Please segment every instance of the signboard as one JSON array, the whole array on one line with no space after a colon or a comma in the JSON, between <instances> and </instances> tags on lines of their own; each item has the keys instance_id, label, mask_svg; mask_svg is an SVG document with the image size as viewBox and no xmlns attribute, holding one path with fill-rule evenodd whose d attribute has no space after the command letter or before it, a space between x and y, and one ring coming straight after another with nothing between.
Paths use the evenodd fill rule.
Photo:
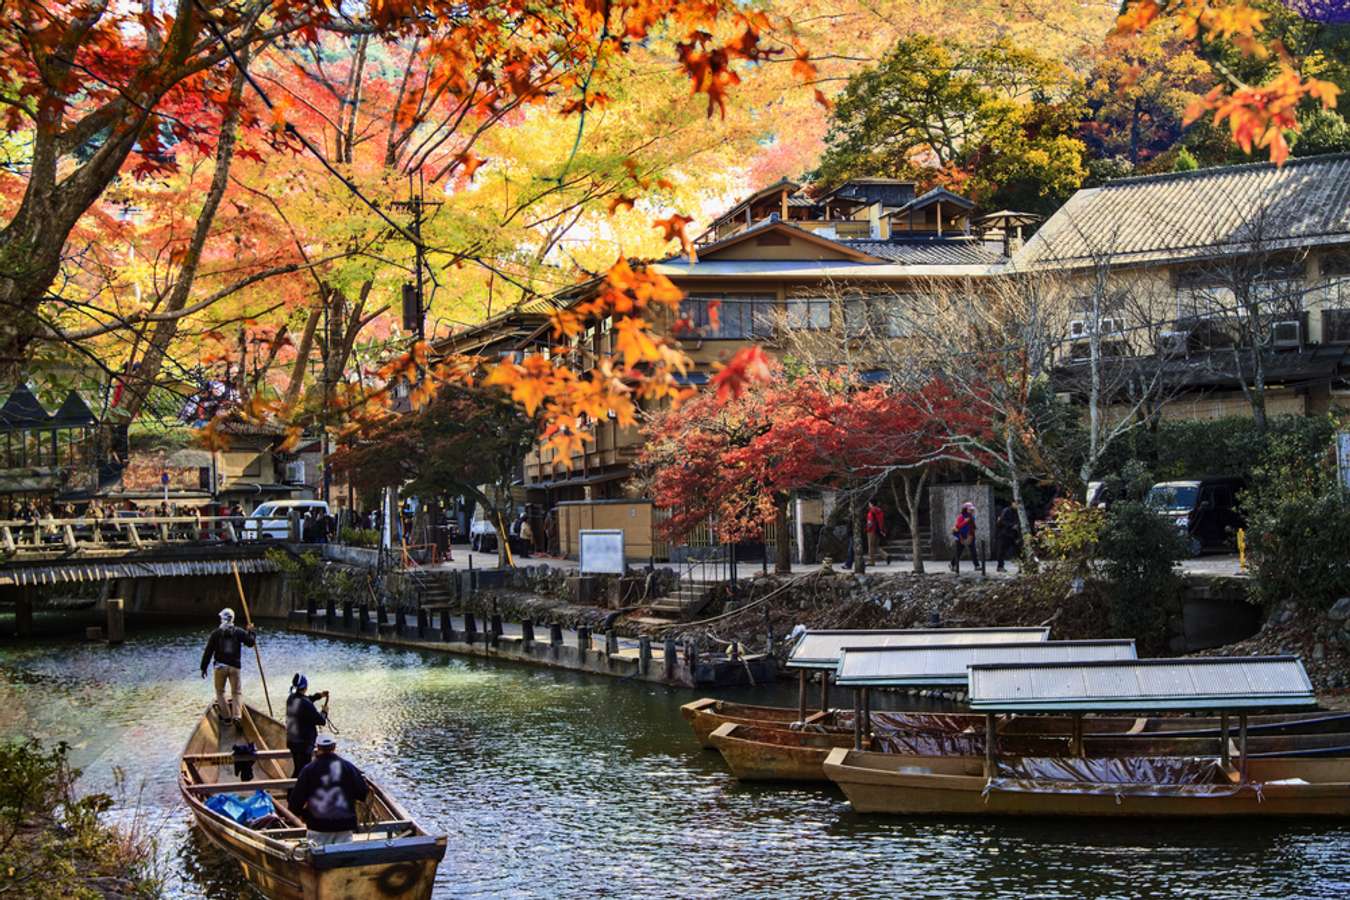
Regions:
<instances>
[{"instance_id":1,"label":"signboard","mask_svg":"<svg viewBox=\"0 0 1350 900\"><path fill-rule=\"evenodd\" d=\"M624 534L623 530L597 529L580 529L579 533L580 551L580 571L584 574L623 574L625 570L624 547Z\"/></svg>"},{"instance_id":2,"label":"signboard","mask_svg":"<svg viewBox=\"0 0 1350 900\"><path fill-rule=\"evenodd\" d=\"M1336 442L1338 469L1341 483L1346 489L1350 489L1350 432L1339 432L1336 436Z\"/></svg>"}]
</instances>

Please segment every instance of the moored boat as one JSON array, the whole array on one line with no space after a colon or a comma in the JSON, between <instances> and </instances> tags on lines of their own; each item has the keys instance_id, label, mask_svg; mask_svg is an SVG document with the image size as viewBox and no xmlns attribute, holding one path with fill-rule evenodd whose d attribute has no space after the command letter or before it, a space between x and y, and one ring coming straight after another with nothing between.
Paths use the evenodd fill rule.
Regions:
<instances>
[{"instance_id":1,"label":"moored boat","mask_svg":"<svg viewBox=\"0 0 1350 900\"><path fill-rule=\"evenodd\" d=\"M179 789L201 830L210 841L238 861L248 881L271 900L359 900L394 897L415 900L432 897L436 869L446 850L447 837L427 834L390 795L366 775L371 794L358 810L361 823L351 841L319 846L307 841L304 823L287 808L285 794L292 785L290 754L285 747L285 725L251 707L246 707L240 724L223 729L210 707L197 724L180 758ZM257 827L247 826L207 806L209 798L223 794L250 795L263 790L271 799L277 821ZM252 763L258 774L257 780L239 781L233 772L236 762ZM234 743L253 743L257 753L243 756L231 752Z\"/></svg>"},{"instance_id":2,"label":"moored boat","mask_svg":"<svg viewBox=\"0 0 1350 900\"><path fill-rule=\"evenodd\" d=\"M823 766L832 749L853 747L852 731L806 731L760 725L727 722L712 732L709 739L736 778L745 781L829 782ZM864 748L880 754L923 761L931 757L965 758L977 772L985 755L983 732L900 732L875 733L864 738ZM1125 733L1083 736L1084 752L1087 757L1140 756L1176 757L1215 756L1221 752L1218 736L1176 736L1163 731L1130 735ZM1249 738L1249 756L1254 759L1272 757L1350 757L1350 736L1338 734L1281 734ZM1064 756L1071 751L1072 737L1068 721L1060 733L999 734L999 752L1014 757Z\"/></svg>"},{"instance_id":3,"label":"moored boat","mask_svg":"<svg viewBox=\"0 0 1350 900\"><path fill-rule=\"evenodd\" d=\"M1350 760L1252 756L1247 720L1252 710L1315 706L1315 696L1300 662L1292 656L971 666L968 683L971 707L986 713L986 755L982 763L971 757L915 758L843 748L831 749L822 767L859 812L926 814L1122 816L1350 816ZM1216 756L1162 757L1138 754L1101 758L1085 757L1079 730L1069 756L1007 758L996 738L996 714L1121 711L1125 709L1151 713L1203 710L1238 716L1237 761L1234 765L1227 734L1222 735Z\"/></svg>"}]
</instances>

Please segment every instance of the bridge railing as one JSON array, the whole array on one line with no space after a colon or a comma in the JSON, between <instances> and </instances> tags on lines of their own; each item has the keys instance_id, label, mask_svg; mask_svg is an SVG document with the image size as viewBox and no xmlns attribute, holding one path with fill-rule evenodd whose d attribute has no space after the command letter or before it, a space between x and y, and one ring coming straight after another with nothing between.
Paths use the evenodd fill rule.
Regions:
<instances>
[{"instance_id":1,"label":"bridge railing","mask_svg":"<svg viewBox=\"0 0 1350 900\"><path fill-rule=\"evenodd\" d=\"M244 516L178 516L49 518L33 520L0 520L0 551L7 555L59 550L139 548L172 544L240 543Z\"/></svg>"}]
</instances>

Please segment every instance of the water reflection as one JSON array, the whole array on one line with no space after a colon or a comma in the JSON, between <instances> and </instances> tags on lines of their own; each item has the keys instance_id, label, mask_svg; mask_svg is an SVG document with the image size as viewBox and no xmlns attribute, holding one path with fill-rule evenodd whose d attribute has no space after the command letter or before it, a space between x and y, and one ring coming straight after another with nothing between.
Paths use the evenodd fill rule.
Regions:
<instances>
[{"instance_id":1,"label":"water reflection","mask_svg":"<svg viewBox=\"0 0 1350 900\"><path fill-rule=\"evenodd\" d=\"M647 685L287 635L265 634L261 646L277 692L294 671L305 671L314 690L329 689L343 752L374 774L429 828L450 834L450 849L438 875L439 895L474 897L704 896L795 897L904 895L908 897L1098 896L1344 897L1350 877L1350 829L1305 823L1179 823L1048 820L892 820L854 815L836 790L739 784L727 775L717 755L697 747L677 709L691 694ZM191 830L175 784L177 754L211 693L197 671L205 630L139 636L120 649L78 644L41 644L0 650L0 731L71 741L88 790L110 790L113 765L123 766L132 792L144 785L143 802L165 821L159 837L172 897L237 898L251 893L231 861ZM261 704L256 675L246 670L246 692ZM795 704L795 691L786 687L773 702Z\"/></svg>"}]
</instances>

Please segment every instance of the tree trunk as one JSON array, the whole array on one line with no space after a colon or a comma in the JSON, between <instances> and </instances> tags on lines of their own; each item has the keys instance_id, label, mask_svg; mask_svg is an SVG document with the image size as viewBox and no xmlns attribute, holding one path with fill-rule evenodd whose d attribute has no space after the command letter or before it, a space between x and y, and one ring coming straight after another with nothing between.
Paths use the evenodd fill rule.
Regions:
<instances>
[{"instance_id":1,"label":"tree trunk","mask_svg":"<svg viewBox=\"0 0 1350 900\"><path fill-rule=\"evenodd\" d=\"M786 494L780 494L775 497L775 527L777 538L775 549L775 572L781 574L787 574L791 572L791 541L788 532L789 525L788 506L790 495Z\"/></svg>"},{"instance_id":2,"label":"tree trunk","mask_svg":"<svg viewBox=\"0 0 1350 900\"><path fill-rule=\"evenodd\" d=\"M237 130L242 108L241 100L245 74L242 69L237 72L232 84L226 113L222 121L212 181L195 226L192 238L165 306L164 312L178 312L187 305L204 248L225 190L237 140ZM129 421L136 418L157 378L168 350L177 332L180 319L171 318L156 322L146 350L141 358L136 381L128 386L129 399L123 411Z\"/></svg>"},{"instance_id":3,"label":"tree trunk","mask_svg":"<svg viewBox=\"0 0 1350 900\"><path fill-rule=\"evenodd\" d=\"M296 356L292 372L284 396L286 406L291 407L297 403L301 396L307 364L311 355L316 332L322 316L323 305L327 302L325 296L327 290L326 286L321 288L320 298L322 302L319 306L310 310L296 350Z\"/></svg>"},{"instance_id":4,"label":"tree trunk","mask_svg":"<svg viewBox=\"0 0 1350 900\"><path fill-rule=\"evenodd\" d=\"M919 517L922 493L928 474L928 467L922 467L916 480L910 471L901 472L901 482L903 487L904 501L902 505L896 494L894 481L892 481L892 492L897 504L897 509L904 512L910 533L913 572L919 574L925 573L925 562L922 551Z\"/></svg>"}]
</instances>

